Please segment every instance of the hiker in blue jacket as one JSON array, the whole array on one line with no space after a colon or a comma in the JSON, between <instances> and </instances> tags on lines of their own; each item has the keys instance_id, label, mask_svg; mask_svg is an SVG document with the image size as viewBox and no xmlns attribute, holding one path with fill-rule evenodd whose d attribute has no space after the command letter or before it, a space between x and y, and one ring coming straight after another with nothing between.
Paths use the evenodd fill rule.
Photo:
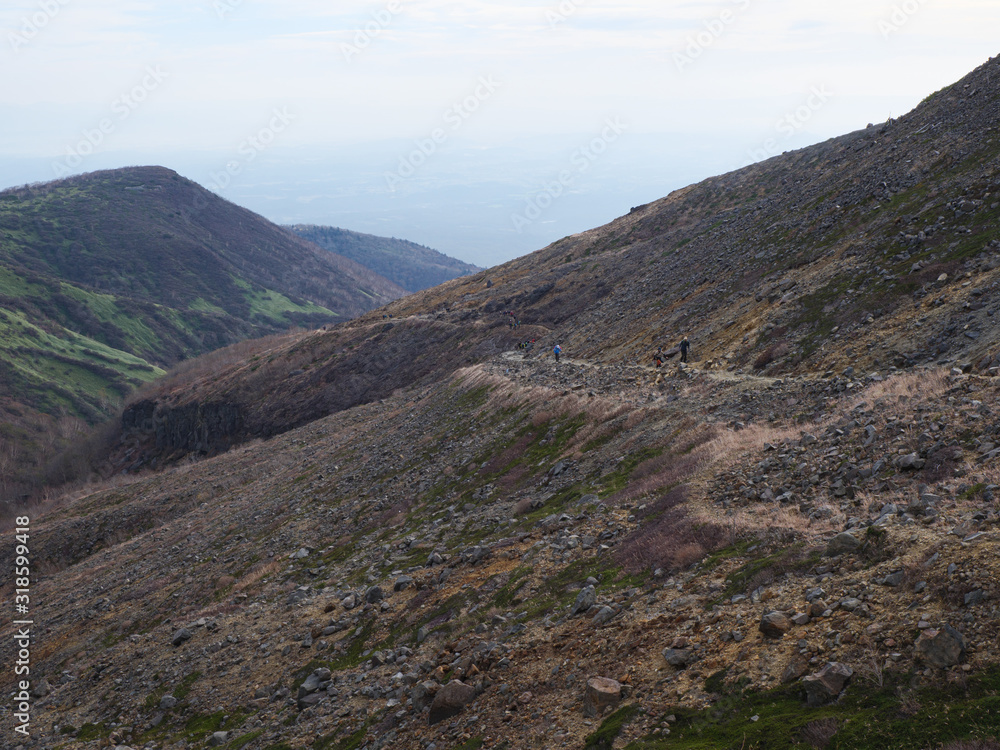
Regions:
<instances>
[{"instance_id":1,"label":"hiker in blue jacket","mask_svg":"<svg viewBox=\"0 0 1000 750\"><path fill-rule=\"evenodd\" d=\"M560 355L562 351L560 344L556 344L553 350L554 356L557 363L559 360Z\"/></svg>"}]
</instances>

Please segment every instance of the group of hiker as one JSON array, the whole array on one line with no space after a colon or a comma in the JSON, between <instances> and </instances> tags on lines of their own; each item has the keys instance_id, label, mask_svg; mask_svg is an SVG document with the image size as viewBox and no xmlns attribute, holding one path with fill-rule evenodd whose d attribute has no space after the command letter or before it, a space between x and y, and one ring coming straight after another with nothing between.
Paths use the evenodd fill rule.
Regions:
<instances>
[{"instance_id":1,"label":"group of hiker","mask_svg":"<svg viewBox=\"0 0 1000 750\"><path fill-rule=\"evenodd\" d=\"M654 364L657 368L662 367L665 359L670 359L678 353L680 353L680 363L688 363L688 355L690 347L690 343L686 335L678 345L665 352L662 347L658 347L657 351L653 357Z\"/></svg>"}]
</instances>

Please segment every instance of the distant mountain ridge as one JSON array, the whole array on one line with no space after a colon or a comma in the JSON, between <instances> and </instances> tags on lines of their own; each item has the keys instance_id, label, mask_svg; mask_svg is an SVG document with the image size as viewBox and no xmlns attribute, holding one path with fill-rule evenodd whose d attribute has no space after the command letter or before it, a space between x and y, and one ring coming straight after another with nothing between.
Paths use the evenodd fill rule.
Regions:
<instances>
[{"instance_id":1,"label":"distant mountain ridge","mask_svg":"<svg viewBox=\"0 0 1000 750\"><path fill-rule=\"evenodd\" d=\"M247 210L234 205L165 167L141 167L99 172L0 192L0 418L2 446L24 456L37 454L38 430L46 421L68 417L97 422L110 416L114 407L132 389L182 360L246 339L350 318L406 294L405 290L351 260L325 252Z\"/></svg>"},{"instance_id":2,"label":"distant mountain ridge","mask_svg":"<svg viewBox=\"0 0 1000 750\"><path fill-rule=\"evenodd\" d=\"M376 272L411 292L417 292L460 277L470 275L483 269L450 257L432 249L409 241L360 233L333 227L310 225L294 225L287 228L297 235L312 242L325 249L350 259Z\"/></svg>"}]
</instances>

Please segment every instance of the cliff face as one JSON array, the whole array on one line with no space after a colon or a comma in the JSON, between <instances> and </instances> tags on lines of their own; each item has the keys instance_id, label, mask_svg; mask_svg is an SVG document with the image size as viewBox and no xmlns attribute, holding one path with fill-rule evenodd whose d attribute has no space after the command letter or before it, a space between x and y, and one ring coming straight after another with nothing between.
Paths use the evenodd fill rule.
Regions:
<instances>
[{"instance_id":1,"label":"cliff face","mask_svg":"<svg viewBox=\"0 0 1000 750\"><path fill-rule=\"evenodd\" d=\"M155 451L161 455L191 454L212 455L228 450L235 443L245 438L242 415L238 406L225 403L191 404L175 408L169 408L151 401L142 401L127 408L121 418L124 439L152 437Z\"/></svg>"}]
</instances>

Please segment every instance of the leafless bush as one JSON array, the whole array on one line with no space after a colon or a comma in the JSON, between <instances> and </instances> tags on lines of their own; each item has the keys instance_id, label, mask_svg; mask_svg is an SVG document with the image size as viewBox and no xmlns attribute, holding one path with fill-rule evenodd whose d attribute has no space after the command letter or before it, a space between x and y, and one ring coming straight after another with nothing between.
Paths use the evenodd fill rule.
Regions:
<instances>
[{"instance_id":1,"label":"leafless bush","mask_svg":"<svg viewBox=\"0 0 1000 750\"><path fill-rule=\"evenodd\" d=\"M839 728L838 720L831 718L809 722L800 732L800 736L803 742L818 750L828 747Z\"/></svg>"},{"instance_id":2,"label":"leafless bush","mask_svg":"<svg viewBox=\"0 0 1000 750\"><path fill-rule=\"evenodd\" d=\"M770 345L755 361L753 366L755 370L762 370L776 360L787 354L789 350L788 342L782 341Z\"/></svg>"},{"instance_id":3,"label":"leafless bush","mask_svg":"<svg viewBox=\"0 0 1000 750\"><path fill-rule=\"evenodd\" d=\"M880 688L884 686L884 670L878 654L872 647L866 649L862 660L858 667L858 673L865 679Z\"/></svg>"},{"instance_id":4,"label":"leafless bush","mask_svg":"<svg viewBox=\"0 0 1000 750\"><path fill-rule=\"evenodd\" d=\"M522 516L529 512L532 508L532 498L528 497L518 500L513 509L513 514L516 516Z\"/></svg>"},{"instance_id":5,"label":"leafless bush","mask_svg":"<svg viewBox=\"0 0 1000 750\"><path fill-rule=\"evenodd\" d=\"M955 741L943 746L942 750L1000 750L1000 743L994 738L988 738L984 739L968 739Z\"/></svg>"}]
</instances>

